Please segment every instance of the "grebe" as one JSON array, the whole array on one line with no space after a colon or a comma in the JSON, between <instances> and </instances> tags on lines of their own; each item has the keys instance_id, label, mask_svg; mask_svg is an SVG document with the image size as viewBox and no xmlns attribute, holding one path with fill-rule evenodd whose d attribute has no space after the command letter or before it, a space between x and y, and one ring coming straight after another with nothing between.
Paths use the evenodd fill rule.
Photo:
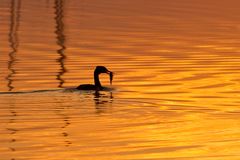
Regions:
<instances>
[{"instance_id":1,"label":"grebe","mask_svg":"<svg viewBox=\"0 0 240 160\"><path fill-rule=\"evenodd\" d=\"M106 67L102 66L98 66L95 68L94 75L94 85L92 84L86 84L80 85L75 89L82 90L95 90L97 91L107 89L106 87L102 87L101 82L100 84L99 76L101 73L105 73L109 74L110 78L110 82L112 85L113 73L114 72L109 71Z\"/></svg>"}]
</instances>

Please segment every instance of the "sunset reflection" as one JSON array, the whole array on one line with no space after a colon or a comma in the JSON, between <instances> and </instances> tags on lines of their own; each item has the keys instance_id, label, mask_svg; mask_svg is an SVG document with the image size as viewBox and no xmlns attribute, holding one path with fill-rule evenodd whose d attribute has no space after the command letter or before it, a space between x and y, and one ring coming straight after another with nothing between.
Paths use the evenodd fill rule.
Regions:
<instances>
[{"instance_id":1,"label":"sunset reflection","mask_svg":"<svg viewBox=\"0 0 240 160\"><path fill-rule=\"evenodd\" d=\"M64 160L69 159L98 160L106 159L113 160L181 160L185 159L218 160L240 160L239 151L240 146L238 142L240 138L239 122L240 70L240 48L239 44L240 20L239 8L240 2L223 0L200 1L182 0L165 1L155 0L123 0L119 1L105 0L40 0L36 1L6 0L0 0L0 121L1 142L0 147L1 159L7 160L30 159ZM112 90L87 90L75 89L81 84L94 84L94 70L96 66L104 66L114 72L113 85L109 84L109 77L104 74L100 74L101 84Z\"/></svg>"}]
</instances>

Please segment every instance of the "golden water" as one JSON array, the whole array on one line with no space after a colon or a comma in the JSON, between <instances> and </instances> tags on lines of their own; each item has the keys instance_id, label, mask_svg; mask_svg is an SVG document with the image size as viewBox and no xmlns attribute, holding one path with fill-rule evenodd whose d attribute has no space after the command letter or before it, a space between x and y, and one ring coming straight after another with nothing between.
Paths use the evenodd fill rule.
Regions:
<instances>
[{"instance_id":1,"label":"golden water","mask_svg":"<svg viewBox=\"0 0 240 160\"><path fill-rule=\"evenodd\" d=\"M240 159L239 151L240 147L240 77L240 12L239 8L240 2L236 0L209 1L175 0L171 1L159 0L123 0L119 1L107 0L40 0L36 1L6 0L0 0L0 135L0 150L1 160L40 160L44 159L55 160L83 160L183 160L187 159L206 160L236 160ZM92 92L66 91L60 88L74 87L84 83L92 83L92 73L96 65L104 65L116 73L113 82L114 91L97 93ZM102 75L101 80L104 85L108 86L108 79L107 75Z\"/></svg>"}]
</instances>

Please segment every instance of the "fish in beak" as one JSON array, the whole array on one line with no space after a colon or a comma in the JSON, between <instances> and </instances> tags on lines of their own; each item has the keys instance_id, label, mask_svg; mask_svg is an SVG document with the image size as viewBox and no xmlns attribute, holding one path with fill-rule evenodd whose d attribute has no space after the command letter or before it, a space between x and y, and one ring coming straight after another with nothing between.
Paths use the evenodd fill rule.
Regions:
<instances>
[{"instance_id":1,"label":"fish in beak","mask_svg":"<svg viewBox=\"0 0 240 160\"><path fill-rule=\"evenodd\" d=\"M113 72L112 72L108 70L107 73L108 75L109 73L110 83L112 85L113 76Z\"/></svg>"},{"instance_id":2,"label":"fish in beak","mask_svg":"<svg viewBox=\"0 0 240 160\"><path fill-rule=\"evenodd\" d=\"M112 84L113 76L113 72L111 72L109 73L110 81L111 86Z\"/></svg>"}]
</instances>

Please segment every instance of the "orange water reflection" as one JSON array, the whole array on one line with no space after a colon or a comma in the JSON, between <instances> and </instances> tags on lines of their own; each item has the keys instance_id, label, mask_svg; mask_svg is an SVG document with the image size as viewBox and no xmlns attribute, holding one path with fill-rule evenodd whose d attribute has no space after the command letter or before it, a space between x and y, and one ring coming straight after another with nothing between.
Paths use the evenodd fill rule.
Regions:
<instances>
[{"instance_id":1,"label":"orange water reflection","mask_svg":"<svg viewBox=\"0 0 240 160\"><path fill-rule=\"evenodd\" d=\"M144 160L154 159L239 159L239 95L240 91L239 80L240 59L239 54L239 2L234 0L226 1L205 1L193 2L189 0L160 1L156 0L142 1L144 0L118 1L105 0L101 1L93 0L89 2L82 0L23 1L19 0L12 1L0 0L0 33L1 37L0 54L0 116L1 122L0 127L1 139L0 150L2 159L114 159ZM104 65L115 72L113 84L116 90L112 92L82 92L58 90L53 89L78 86L83 83L93 83L93 70L96 65ZM108 76L102 75L101 79L103 84L107 86L109 82ZM8 93L26 91L25 93Z\"/></svg>"}]
</instances>

